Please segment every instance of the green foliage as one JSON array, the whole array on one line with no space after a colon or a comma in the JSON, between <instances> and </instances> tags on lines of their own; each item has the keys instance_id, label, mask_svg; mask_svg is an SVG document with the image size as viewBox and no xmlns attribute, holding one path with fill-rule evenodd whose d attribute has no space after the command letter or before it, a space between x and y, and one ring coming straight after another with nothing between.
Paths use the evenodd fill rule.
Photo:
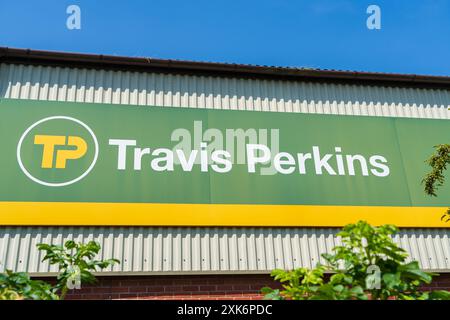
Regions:
<instances>
[{"instance_id":1,"label":"green foliage","mask_svg":"<svg viewBox=\"0 0 450 320\"><path fill-rule=\"evenodd\" d=\"M446 144L442 144L435 146L436 151L426 162L431 166L432 170L423 180L425 187L425 193L431 196L437 196L436 192L438 187L441 187L443 184L445 179L444 172L447 168L447 166L450 162L450 145Z\"/></svg>"},{"instance_id":2,"label":"green foliage","mask_svg":"<svg viewBox=\"0 0 450 320\"><path fill-rule=\"evenodd\" d=\"M436 152L426 161L432 169L432 171L426 175L422 182L425 186L425 194L432 196L437 196L437 188L442 186L445 180L445 176L444 173L447 168L447 166L450 162L450 144L443 144L435 146ZM448 209L447 212L442 215L441 220L445 222L450 222L450 209Z\"/></svg>"},{"instance_id":3,"label":"green foliage","mask_svg":"<svg viewBox=\"0 0 450 320\"><path fill-rule=\"evenodd\" d=\"M51 285L43 281L35 280L31 280L28 274L21 272L15 273L7 269L5 273L0 274L0 300L20 300L24 299L41 300L55 300L59 298L55 293Z\"/></svg>"},{"instance_id":4,"label":"green foliage","mask_svg":"<svg viewBox=\"0 0 450 320\"><path fill-rule=\"evenodd\" d=\"M445 291L423 292L419 290L420 285L431 283L433 274L422 271L416 261L407 262L407 253L393 242L391 237L397 230L396 226L388 225L374 227L365 222L360 222L346 226L338 234L342 240L342 245L334 248L332 254L323 254L326 265L319 265L311 270L304 268L289 271L275 269L272 273L274 279L281 282L284 290L273 290L269 288L262 288L266 299L321 300L343 300L356 299L360 300L377 299L383 300L392 298L404 300L419 299L450 299L450 293ZM325 273L329 273L330 277L325 277Z\"/></svg>"},{"instance_id":5,"label":"green foliage","mask_svg":"<svg viewBox=\"0 0 450 320\"><path fill-rule=\"evenodd\" d=\"M271 275L275 278L274 279L283 283L284 290L281 294L286 295L295 300L301 300L311 292L323 285L323 274L326 269L321 266L319 266L311 271L305 268L301 268L290 271L278 270L274 270ZM278 290L276 297L271 289L266 287L263 292L267 294L265 298L277 298L281 299L281 295Z\"/></svg>"},{"instance_id":6,"label":"green foliage","mask_svg":"<svg viewBox=\"0 0 450 320\"><path fill-rule=\"evenodd\" d=\"M95 283L96 279L92 272L98 271L120 262L115 259L110 259L101 261L92 259L97 255L100 250L100 245L92 240L86 244L79 243L69 240L63 246L44 244L38 244L38 249L43 251L46 253L42 261L48 260L51 265L57 265L59 270L57 280L56 289L61 292L61 296L63 299L68 289L68 283L72 282L76 279L80 279L81 283Z\"/></svg>"},{"instance_id":7,"label":"green foliage","mask_svg":"<svg viewBox=\"0 0 450 320\"><path fill-rule=\"evenodd\" d=\"M66 242L63 246L44 244L38 244L38 249L44 251L45 255L42 261L48 260L51 265L57 265L59 270L57 278L56 285L53 286L43 281L31 280L28 274L24 273L15 273L9 270L4 273L0 274L0 300L11 299L53 300L58 299L64 299L70 285L78 281L80 285L84 283L94 283L96 279L92 272L98 271L113 265L119 261L115 259L99 260L94 259L100 250L100 245L92 240L88 244L77 243L71 240Z\"/></svg>"}]
</instances>

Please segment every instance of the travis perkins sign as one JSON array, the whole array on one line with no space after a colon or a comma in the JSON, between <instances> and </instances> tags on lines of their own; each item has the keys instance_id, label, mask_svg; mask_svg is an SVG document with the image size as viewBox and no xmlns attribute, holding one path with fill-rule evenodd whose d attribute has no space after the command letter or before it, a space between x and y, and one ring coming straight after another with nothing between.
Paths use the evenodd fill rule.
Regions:
<instances>
[{"instance_id":1,"label":"travis perkins sign","mask_svg":"<svg viewBox=\"0 0 450 320\"><path fill-rule=\"evenodd\" d=\"M437 199L424 195L421 180L429 169L424 161L431 155L434 145L450 142L450 121L437 120L243 111L146 107L14 100L2 99L0 103L0 127L2 152L0 159L0 225L137 225L244 226L341 226L361 219L374 224L390 223L407 227L449 227L440 218L450 204L450 183L443 187Z\"/></svg>"}]
</instances>

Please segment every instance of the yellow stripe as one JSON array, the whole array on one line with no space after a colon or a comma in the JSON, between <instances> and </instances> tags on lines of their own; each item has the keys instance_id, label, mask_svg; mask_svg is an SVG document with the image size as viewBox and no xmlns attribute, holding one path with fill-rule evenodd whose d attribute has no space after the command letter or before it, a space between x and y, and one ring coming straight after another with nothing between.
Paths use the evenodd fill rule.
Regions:
<instances>
[{"instance_id":1,"label":"yellow stripe","mask_svg":"<svg viewBox=\"0 0 450 320\"><path fill-rule=\"evenodd\" d=\"M385 207L363 206L319 206L297 205L255 205L221 204L161 204L139 203L81 203L45 202L0 202L0 225L41 225L118 226L256 226L275 226L338 227L361 220L365 220L374 225L389 224L394 224L400 227L429 227L450 228L450 222L446 223L440 219L448 208L436 207Z\"/></svg>"}]
</instances>

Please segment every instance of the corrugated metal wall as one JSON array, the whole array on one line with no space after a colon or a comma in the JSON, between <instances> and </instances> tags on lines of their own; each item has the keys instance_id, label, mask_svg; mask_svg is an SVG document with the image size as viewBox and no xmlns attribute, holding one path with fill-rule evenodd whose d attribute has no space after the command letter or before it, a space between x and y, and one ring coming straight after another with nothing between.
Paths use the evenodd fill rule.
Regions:
<instances>
[{"instance_id":1,"label":"corrugated metal wall","mask_svg":"<svg viewBox=\"0 0 450 320\"><path fill-rule=\"evenodd\" d=\"M2 268L38 273L56 272L55 268L50 268L47 263L41 263L42 256L36 248L36 244L41 242L57 244L63 244L65 240L87 241L96 240L102 245L101 258L118 258L121 263L108 272L148 273L153 272L229 272L233 271L244 272L266 272L276 268L290 269L301 266L312 267L318 262L324 262L320 256L341 242L335 235L338 229L296 228L149 228L137 227L75 228L23 227L21 228L0 228L0 259L3 263ZM448 231L427 229L401 230L393 239L411 254L412 259L420 261L422 267L428 270L450 270L450 237Z\"/></svg>"},{"instance_id":2,"label":"corrugated metal wall","mask_svg":"<svg viewBox=\"0 0 450 320\"><path fill-rule=\"evenodd\" d=\"M294 82L266 80L253 80L128 72L1 64L0 69L0 97L7 98L155 106L311 113L444 119L450 119L450 91ZM262 272L276 268L310 267L320 260L320 254L327 251L339 242L334 235L336 229L296 228L82 228L0 228L0 262L3 267L35 273L46 273L50 271L48 264L40 262L41 258L34 244L41 242L61 243L65 239L89 240L94 238L102 244L101 257L114 257L121 260L121 264L110 271L136 273L155 272ZM450 230L404 230L396 239L426 269L450 272Z\"/></svg>"},{"instance_id":3,"label":"corrugated metal wall","mask_svg":"<svg viewBox=\"0 0 450 320\"><path fill-rule=\"evenodd\" d=\"M375 87L266 80L254 80L178 75L172 75L62 68L39 66L9 65L2 64L0 71L0 95L6 98L97 103L107 103L131 105L180 107L269 111L351 115L385 116L423 118L450 119L450 91L400 88Z\"/></svg>"}]
</instances>

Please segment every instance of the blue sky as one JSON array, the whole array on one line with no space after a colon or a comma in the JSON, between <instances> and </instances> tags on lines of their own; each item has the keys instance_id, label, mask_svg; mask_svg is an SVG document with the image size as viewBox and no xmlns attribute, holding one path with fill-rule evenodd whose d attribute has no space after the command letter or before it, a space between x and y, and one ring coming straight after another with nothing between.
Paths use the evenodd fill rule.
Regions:
<instances>
[{"instance_id":1,"label":"blue sky","mask_svg":"<svg viewBox=\"0 0 450 320\"><path fill-rule=\"evenodd\" d=\"M98 0L67 1L63 0L15 1L0 0L0 46L119 55L192 60L352 70L442 75L450 75L450 0L389 0L385 1L345 0L328 0L298 1L283 0L233 1L198 0L186 1L149 0L110 1ZM380 6L382 13L382 30L368 30L366 26L366 9L371 3ZM66 7L76 3L81 9L81 30L67 30L66 25Z\"/></svg>"}]
</instances>

